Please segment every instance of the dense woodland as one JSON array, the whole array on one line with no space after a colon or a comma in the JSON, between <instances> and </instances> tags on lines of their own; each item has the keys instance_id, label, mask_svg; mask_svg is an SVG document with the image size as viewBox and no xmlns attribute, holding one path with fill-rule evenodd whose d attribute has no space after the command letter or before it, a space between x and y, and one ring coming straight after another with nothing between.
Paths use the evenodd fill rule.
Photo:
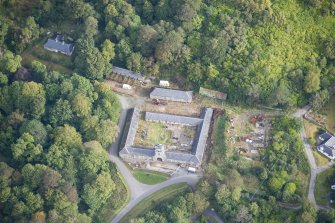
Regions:
<instances>
[{"instance_id":1,"label":"dense woodland","mask_svg":"<svg viewBox=\"0 0 335 223\"><path fill-rule=\"evenodd\" d=\"M288 108L311 102L316 109L328 98L328 91L335 77L334 60L335 56L334 47L335 3L331 0L310 0L306 1L294 0L252 0L224 1L190 0L99 0L95 1L71 0L40 0L28 1L2 0L2 10L6 16L1 19L1 28L0 43L5 43L7 49L18 54L28 47L42 34L52 26L56 26L59 31L70 33L76 41L76 54L74 58L73 69L93 80L100 80L108 75L111 68L111 63L139 72L148 77L164 77L175 81L183 88L203 86L219 90L227 93L230 102L251 104L260 103L278 107ZM76 32L69 32L71 28Z\"/></svg>"},{"instance_id":2,"label":"dense woodland","mask_svg":"<svg viewBox=\"0 0 335 223\"><path fill-rule=\"evenodd\" d=\"M105 84L98 82L108 78L112 65L125 67L152 79L158 77L171 80L184 89L195 89L202 86L228 93L228 102L239 104L259 104L287 109L309 103L318 110L328 98L335 76L335 1L329 0L93 0L0 0L0 219L5 222L101 222L106 220L100 217L106 203L111 210L116 210L126 198L125 187L118 176L114 164L109 162L107 150L116 134L120 107L116 97ZM217 136L208 175L199 185L197 192L187 194L154 210L135 220L141 222L187 222L188 217L206 208L210 202L225 220L240 222L315 222L332 222L335 215L332 211L327 214L317 212L304 198L304 186L300 178L308 178L308 165L304 157L301 142L297 139L301 122L285 117L273 122L275 143L262 155L265 165L259 168L252 169L235 154L231 154L224 142L224 135ZM60 73L37 61L27 64L28 73L17 72L20 68L24 52L45 40L49 30L71 36L75 41L75 51L70 64L71 74ZM241 178L245 174L255 175L263 184L258 191L252 191L245 187ZM300 212L286 211L277 205L277 201L304 204ZM224 130L227 119L223 118L217 125Z\"/></svg>"},{"instance_id":3,"label":"dense woodland","mask_svg":"<svg viewBox=\"0 0 335 223\"><path fill-rule=\"evenodd\" d=\"M117 131L117 123L119 115L119 103L116 97L106 85L96 82L92 84L89 80L82 76L74 74L69 77L54 71L48 72L45 66L36 61L32 66L33 81L9 81L14 78L7 72L8 80L1 83L0 107L1 111L0 150L1 157L0 168L0 215L3 222L46 222L91 222L92 219L98 223L100 210L105 203L116 208L126 198L125 189L117 174L115 166L109 160L109 156L106 150L111 143ZM6 73L6 69L1 71Z\"/></svg>"}]
</instances>

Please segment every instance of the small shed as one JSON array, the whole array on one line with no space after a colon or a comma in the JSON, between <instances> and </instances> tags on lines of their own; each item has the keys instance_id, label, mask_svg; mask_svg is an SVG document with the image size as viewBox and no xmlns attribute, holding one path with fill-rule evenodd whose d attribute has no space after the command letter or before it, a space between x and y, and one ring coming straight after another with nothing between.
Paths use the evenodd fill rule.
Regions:
<instances>
[{"instance_id":1,"label":"small shed","mask_svg":"<svg viewBox=\"0 0 335 223\"><path fill-rule=\"evenodd\" d=\"M160 79L159 86L164 87L169 87L170 86L169 81L161 80Z\"/></svg>"}]
</instances>

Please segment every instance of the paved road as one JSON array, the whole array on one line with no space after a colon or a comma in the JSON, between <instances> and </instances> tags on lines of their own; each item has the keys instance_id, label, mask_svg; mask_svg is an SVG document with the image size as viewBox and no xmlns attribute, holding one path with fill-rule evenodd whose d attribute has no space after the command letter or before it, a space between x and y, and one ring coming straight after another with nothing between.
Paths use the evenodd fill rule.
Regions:
<instances>
[{"instance_id":1,"label":"paved road","mask_svg":"<svg viewBox=\"0 0 335 223\"><path fill-rule=\"evenodd\" d=\"M318 174L333 166L335 164L332 162L330 162L326 165L321 167L317 167L316 162L314 156L312 152L312 149L308 142L308 137L307 137L303 126L300 133L303 140L303 143L304 147L309 163L311 170L311 175L309 184L308 197L311 202L319 209L327 210L328 209L324 207L316 204L314 193L316 177ZM305 107L298 109L293 115L293 116L298 118L303 119L304 114L310 109L310 106L305 106Z\"/></svg>"},{"instance_id":2,"label":"paved road","mask_svg":"<svg viewBox=\"0 0 335 223\"><path fill-rule=\"evenodd\" d=\"M187 183L192 186L195 186L196 182L198 181L200 177L192 174L192 175L176 177L174 177L168 180L156 185L150 186L150 189L147 190L143 193L134 199L130 201L124 209L113 219L112 223L116 223L120 221L129 211L145 198L154 193L168 186L179 183Z\"/></svg>"},{"instance_id":3,"label":"paved road","mask_svg":"<svg viewBox=\"0 0 335 223\"><path fill-rule=\"evenodd\" d=\"M131 173L128 168L118 156L119 145L121 140L122 134L121 135L126 120L127 114L129 110L129 105L125 97L123 96L119 96L120 101L122 106L121 115L118 126L119 128L119 133L117 137L112 145L110 149L110 156L111 160L115 163L118 169L128 185L129 189L131 192L130 200L132 200L139 196L151 187L149 186L141 183L136 180Z\"/></svg>"},{"instance_id":4,"label":"paved road","mask_svg":"<svg viewBox=\"0 0 335 223\"><path fill-rule=\"evenodd\" d=\"M182 170L173 175L170 179L159 184L153 185L149 185L143 184L137 181L133 176L129 169L119 157L118 155L119 147L122 135L122 131L126 121L127 115L129 109L135 106L139 106L144 100L140 98L128 98L124 96L119 96L122 107L121 114L118 126L119 128L119 134L110 148L109 155L110 153L110 158L116 165L119 171L123 177L127 184L131 194L129 203L127 205L113 220L112 223L117 223L134 207L142 200L146 197L159 190L168 186L179 183L187 183L191 186L194 187L196 183L201 177L201 176L194 174L187 174L187 172Z\"/></svg>"}]
</instances>

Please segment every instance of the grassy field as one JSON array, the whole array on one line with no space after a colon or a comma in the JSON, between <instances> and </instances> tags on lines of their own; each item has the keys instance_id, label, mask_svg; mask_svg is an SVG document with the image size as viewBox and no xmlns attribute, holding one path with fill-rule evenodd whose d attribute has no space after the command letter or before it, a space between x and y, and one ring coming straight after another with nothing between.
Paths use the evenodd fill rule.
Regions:
<instances>
[{"instance_id":1,"label":"grassy field","mask_svg":"<svg viewBox=\"0 0 335 223\"><path fill-rule=\"evenodd\" d=\"M317 166L323 166L327 164L330 160L326 157L321 154L315 150L313 150L313 154L316 161Z\"/></svg>"},{"instance_id":2,"label":"grassy field","mask_svg":"<svg viewBox=\"0 0 335 223\"><path fill-rule=\"evenodd\" d=\"M143 215L147 212L154 208L160 202L169 200L174 199L179 195L184 193L190 189L188 185L185 183L181 183L183 184L176 184L162 189L154 193L148 197L143 200L130 211L120 222L123 223L127 223L133 218Z\"/></svg>"},{"instance_id":3,"label":"grassy field","mask_svg":"<svg viewBox=\"0 0 335 223\"><path fill-rule=\"evenodd\" d=\"M303 123L306 135L310 140L311 138L315 140L317 136L318 128L320 128L316 125L306 120L304 120Z\"/></svg>"},{"instance_id":4,"label":"grassy field","mask_svg":"<svg viewBox=\"0 0 335 223\"><path fill-rule=\"evenodd\" d=\"M318 175L317 174L316 181L314 192L315 197L317 204L322 205L326 205L328 204L329 196L328 198L330 191L331 193L330 184L331 183L329 179L334 175L334 168L330 168L323 172Z\"/></svg>"},{"instance_id":5,"label":"grassy field","mask_svg":"<svg viewBox=\"0 0 335 223\"><path fill-rule=\"evenodd\" d=\"M171 143L171 139L172 133L171 131L166 129L163 124L159 123L149 122L143 121L145 120L140 120L139 122L137 131L134 144L136 145L153 147L154 145L161 144L167 145Z\"/></svg>"},{"instance_id":6,"label":"grassy field","mask_svg":"<svg viewBox=\"0 0 335 223\"><path fill-rule=\"evenodd\" d=\"M164 181L168 179L169 178L168 175L162 173L151 171L139 169L135 169L132 173L137 180L142 183L151 185L159 183Z\"/></svg>"},{"instance_id":7,"label":"grassy field","mask_svg":"<svg viewBox=\"0 0 335 223\"><path fill-rule=\"evenodd\" d=\"M43 45L46 41L46 39L43 39L35 45L33 47L29 48L26 50L21 54L22 59L22 63L24 66L28 66L32 63L31 62L35 60L39 61L45 65L46 65L49 70L55 70L63 73L70 74L72 73L72 61L70 56L62 55L64 54L48 51L44 49Z\"/></svg>"},{"instance_id":8,"label":"grassy field","mask_svg":"<svg viewBox=\"0 0 335 223\"><path fill-rule=\"evenodd\" d=\"M328 131L334 132L335 120L335 95L333 95L330 99L328 103L326 104L324 112L326 113L327 122L326 123L326 127Z\"/></svg>"}]
</instances>

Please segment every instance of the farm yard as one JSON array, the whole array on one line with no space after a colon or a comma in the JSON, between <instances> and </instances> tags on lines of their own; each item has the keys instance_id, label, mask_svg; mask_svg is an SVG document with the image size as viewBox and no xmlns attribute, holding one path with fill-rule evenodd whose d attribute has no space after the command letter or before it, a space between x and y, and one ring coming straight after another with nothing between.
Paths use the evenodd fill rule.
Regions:
<instances>
[{"instance_id":1,"label":"farm yard","mask_svg":"<svg viewBox=\"0 0 335 223\"><path fill-rule=\"evenodd\" d=\"M167 150L175 150L189 152L191 151L196 132L197 126L189 126L178 124L164 123L160 123L147 121L140 119L138 125L137 131L135 137L134 145L141 147L152 148L158 144L163 144Z\"/></svg>"},{"instance_id":2,"label":"farm yard","mask_svg":"<svg viewBox=\"0 0 335 223\"><path fill-rule=\"evenodd\" d=\"M271 126L270 121L273 114L267 113L267 114L263 111L257 110L249 111L243 111L238 113L234 112L230 121L230 125L227 130L228 134L228 140L230 147L235 148L234 151L247 158L257 160L259 156L260 149L265 148L269 143L270 138L271 140L270 134Z\"/></svg>"},{"instance_id":3,"label":"farm yard","mask_svg":"<svg viewBox=\"0 0 335 223\"><path fill-rule=\"evenodd\" d=\"M148 122L143 120L139 120L137 132L135 138L134 145L138 146L149 147L153 147L158 144L170 145L171 143L172 131L166 128L165 127L162 123L156 123Z\"/></svg>"}]
</instances>

